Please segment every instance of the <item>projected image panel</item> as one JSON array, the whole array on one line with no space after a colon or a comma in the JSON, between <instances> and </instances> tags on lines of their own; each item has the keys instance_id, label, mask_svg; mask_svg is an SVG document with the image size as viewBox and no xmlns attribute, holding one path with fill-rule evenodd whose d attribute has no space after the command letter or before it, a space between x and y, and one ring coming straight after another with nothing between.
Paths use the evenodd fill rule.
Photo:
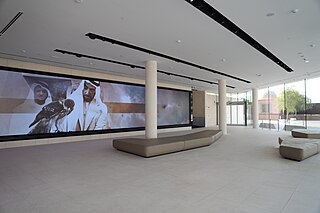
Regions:
<instances>
[{"instance_id":1,"label":"projected image panel","mask_svg":"<svg viewBox=\"0 0 320 213\"><path fill-rule=\"evenodd\" d=\"M144 101L145 94L143 86L131 85L122 84L116 83L110 83L102 82L103 99L104 103L108 106L110 121L110 128L113 129L128 128L141 127L145 127L145 99Z\"/></svg>"},{"instance_id":2,"label":"projected image panel","mask_svg":"<svg viewBox=\"0 0 320 213\"><path fill-rule=\"evenodd\" d=\"M32 71L8 68L1 67L0 72L0 136L13 136L34 135L34 139L39 134L47 134L73 133L89 131L102 131L111 132L115 130L127 131L125 129L143 129L145 125L145 93L143 85L138 85L125 83L102 81L94 79L83 79L76 77L45 74L39 73L36 74ZM177 90L162 88L158 90L158 126L190 125L189 100L190 92Z\"/></svg>"},{"instance_id":3,"label":"projected image panel","mask_svg":"<svg viewBox=\"0 0 320 213\"><path fill-rule=\"evenodd\" d=\"M139 86L80 79L63 78L54 76L48 76L25 73L2 71L0 74L1 79L6 79L0 86L2 91L0 99L1 113L1 135L17 135L66 132L72 132L94 130L120 129L125 128L144 127L145 122L144 113L144 86ZM15 85L13 89L11 85Z\"/></svg>"},{"instance_id":4,"label":"projected image panel","mask_svg":"<svg viewBox=\"0 0 320 213\"><path fill-rule=\"evenodd\" d=\"M0 71L0 78L2 82L0 84L0 114L1 118L0 125L0 131L1 135L10 135L33 134L33 130L37 125L36 118L39 112L38 120L43 118L41 117L49 113L40 113L44 107L48 105L53 106L52 104L55 103L59 104L59 101L65 99L66 95L66 91L70 83L69 79L24 73L4 71ZM42 123L43 127L43 132L51 132L48 130L50 123L46 124ZM40 126L38 126L34 131L38 131Z\"/></svg>"},{"instance_id":5,"label":"projected image panel","mask_svg":"<svg viewBox=\"0 0 320 213\"><path fill-rule=\"evenodd\" d=\"M190 107L189 92L183 91L174 90L166 89L158 89L157 96L158 96L157 100L158 104L157 108L158 114L158 126L172 125L185 124L189 124L190 122Z\"/></svg>"}]
</instances>

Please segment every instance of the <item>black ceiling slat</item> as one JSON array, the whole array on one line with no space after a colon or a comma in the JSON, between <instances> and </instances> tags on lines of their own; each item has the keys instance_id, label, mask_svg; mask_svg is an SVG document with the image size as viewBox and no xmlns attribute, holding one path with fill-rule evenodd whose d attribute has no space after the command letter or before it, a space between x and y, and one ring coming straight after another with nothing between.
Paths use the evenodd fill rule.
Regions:
<instances>
[{"instance_id":1,"label":"black ceiling slat","mask_svg":"<svg viewBox=\"0 0 320 213\"><path fill-rule=\"evenodd\" d=\"M64 54L72 55L77 57L80 58L87 58L102 61L117 64L127 66L131 68L145 69L145 67L133 64L112 60L94 56L68 51L66 50L56 49L53 51L58 52ZM179 77L206 83L218 85L218 83L200 79L188 76L177 74L170 72L159 70L157 70L157 72L165 74ZM236 89L235 88L234 86L227 85L228 88Z\"/></svg>"},{"instance_id":2,"label":"black ceiling slat","mask_svg":"<svg viewBox=\"0 0 320 213\"><path fill-rule=\"evenodd\" d=\"M1 36L14 24L23 13L22 12L18 12L12 20L1 30L0 35Z\"/></svg>"},{"instance_id":3,"label":"black ceiling slat","mask_svg":"<svg viewBox=\"0 0 320 213\"><path fill-rule=\"evenodd\" d=\"M194 67L216 74L231 78L240 81L247 83L251 83L250 81L234 76L215 70L190 62L161 53L157 52L144 48L127 43L110 38L92 33L88 33L85 35L91 39L97 39L102 41L107 42L132 49L150 54L154 55L171 60L175 61L176 62L185 64Z\"/></svg>"},{"instance_id":4,"label":"black ceiling slat","mask_svg":"<svg viewBox=\"0 0 320 213\"><path fill-rule=\"evenodd\" d=\"M268 50L257 41L240 28L230 20L209 4L203 0L184 0L214 20L239 37L247 43L263 54L288 72L293 72L293 69L291 68L283 62L277 57Z\"/></svg>"}]
</instances>

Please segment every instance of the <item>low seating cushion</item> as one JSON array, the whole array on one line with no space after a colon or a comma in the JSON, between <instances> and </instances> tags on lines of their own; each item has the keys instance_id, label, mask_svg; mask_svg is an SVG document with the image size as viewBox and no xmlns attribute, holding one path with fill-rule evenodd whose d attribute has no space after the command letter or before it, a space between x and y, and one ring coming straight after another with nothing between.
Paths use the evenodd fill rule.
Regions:
<instances>
[{"instance_id":1,"label":"low seating cushion","mask_svg":"<svg viewBox=\"0 0 320 213\"><path fill-rule=\"evenodd\" d=\"M290 139L294 138L291 136L281 136L278 138L278 142L280 146L284 140Z\"/></svg>"},{"instance_id":2,"label":"low seating cushion","mask_svg":"<svg viewBox=\"0 0 320 213\"><path fill-rule=\"evenodd\" d=\"M320 141L320 139L316 139L304 138L298 138L290 136L280 136L278 139L279 145L280 145L284 142L282 141L286 141L286 143L294 142L295 143L319 143Z\"/></svg>"},{"instance_id":3,"label":"low seating cushion","mask_svg":"<svg viewBox=\"0 0 320 213\"><path fill-rule=\"evenodd\" d=\"M203 131L186 135L185 146L184 148L185 150L199 147L206 146L211 144L222 136L222 131L217 131L211 130L213 131Z\"/></svg>"},{"instance_id":4,"label":"low seating cushion","mask_svg":"<svg viewBox=\"0 0 320 213\"><path fill-rule=\"evenodd\" d=\"M153 139L135 138L131 138L119 139L113 140L113 145L116 149L136 154L142 156L148 157L173 152L182 151L184 148L184 141L183 137L181 137L177 136L177 138L166 138L168 139L162 138Z\"/></svg>"},{"instance_id":5,"label":"low seating cushion","mask_svg":"<svg viewBox=\"0 0 320 213\"><path fill-rule=\"evenodd\" d=\"M286 158L287 158L300 161L311 156L316 154L319 152L318 143L306 142L300 141L296 142L290 141L291 142L283 141L280 147L279 148L280 155Z\"/></svg>"},{"instance_id":6,"label":"low seating cushion","mask_svg":"<svg viewBox=\"0 0 320 213\"><path fill-rule=\"evenodd\" d=\"M292 136L284 136L279 137L279 143L280 145L279 149L280 155L286 158L287 158L300 161L311 156L316 154L320 152L320 139L311 139L305 136L307 136L308 135L304 133L306 132L299 132L296 134L297 133L292 131ZM301 138L295 137L291 137L294 136L304 136Z\"/></svg>"},{"instance_id":7,"label":"low seating cushion","mask_svg":"<svg viewBox=\"0 0 320 213\"><path fill-rule=\"evenodd\" d=\"M298 138L305 138L320 139L320 131L318 130L302 129L293 129L291 132L292 136Z\"/></svg>"},{"instance_id":8,"label":"low seating cushion","mask_svg":"<svg viewBox=\"0 0 320 213\"><path fill-rule=\"evenodd\" d=\"M209 145L222 136L222 130L206 130L198 132L187 134L186 135L166 137L154 139L136 138L113 139L113 147L119 150L139 155L145 157L150 157L180 151Z\"/></svg>"}]
</instances>

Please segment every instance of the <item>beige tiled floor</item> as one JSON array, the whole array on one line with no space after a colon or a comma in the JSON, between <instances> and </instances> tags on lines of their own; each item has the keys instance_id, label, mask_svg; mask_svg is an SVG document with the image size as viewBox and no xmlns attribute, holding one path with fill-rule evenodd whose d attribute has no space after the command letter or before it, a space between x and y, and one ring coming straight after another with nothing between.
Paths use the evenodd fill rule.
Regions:
<instances>
[{"instance_id":1,"label":"beige tiled floor","mask_svg":"<svg viewBox=\"0 0 320 213\"><path fill-rule=\"evenodd\" d=\"M320 154L299 162L280 158L277 147L277 136L289 133L280 133L267 130L254 130L250 128L238 127L228 127L229 134L220 139L211 146L147 159L114 150L110 139L84 142L58 144L7 149L0 150L0 213L40 213L44 212L85 213L139 213L143 212L162 213L172 212L195 213L199 212L248 213L274 213L278 212L289 213L320 213Z\"/></svg>"}]
</instances>

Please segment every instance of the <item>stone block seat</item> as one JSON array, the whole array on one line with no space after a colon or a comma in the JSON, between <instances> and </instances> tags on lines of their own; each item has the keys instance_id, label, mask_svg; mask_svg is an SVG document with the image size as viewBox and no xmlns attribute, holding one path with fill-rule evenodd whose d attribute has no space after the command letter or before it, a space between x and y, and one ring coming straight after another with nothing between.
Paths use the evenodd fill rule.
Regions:
<instances>
[{"instance_id":1,"label":"stone block seat","mask_svg":"<svg viewBox=\"0 0 320 213\"><path fill-rule=\"evenodd\" d=\"M296 138L305 138L316 139L320 139L320 130L301 129L293 129L291 132L292 136Z\"/></svg>"},{"instance_id":2,"label":"stone block seat","mask_svg":"<svg viewBox=\"0 0 320 213\"><path fill-rule=\"evenodd\" d=\"M210 145L222 136L222 130L203 130L203 131L176 136L164 137L153 139L138 138L134 138L114 139L113 142L113 147L118 150L134 154L145 157L151 157L171 153L191 149Z\"/></svg>"},{"instance_id":3,"label":"stone block seat","mask_svg":"<svg viewBox=\"0 0 320 213\"><path fill-rule=\"evenodd\" d=\"M280 155L284 157L285 158L291 159L299 161L303 160L320 152L320 136L320 132L318 131L304 129L301 129L297 130L292 130L291 132L292 136L287 136L279 137L279 142L280 146L279 149Z\"/></svg>"}]
</instances>

